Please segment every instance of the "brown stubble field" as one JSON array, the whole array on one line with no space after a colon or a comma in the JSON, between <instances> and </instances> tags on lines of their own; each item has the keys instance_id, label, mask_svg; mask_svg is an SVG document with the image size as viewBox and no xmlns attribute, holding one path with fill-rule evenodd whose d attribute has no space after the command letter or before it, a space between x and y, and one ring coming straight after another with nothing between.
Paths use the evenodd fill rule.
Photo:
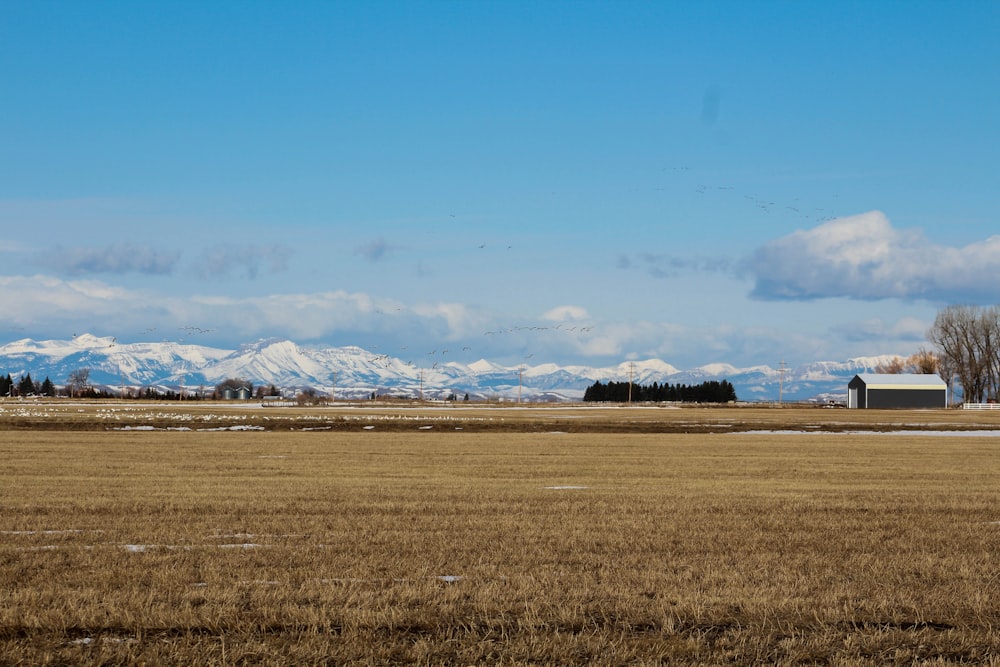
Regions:
<instances>
[{"instance_id":1,"label":"brown stubble field","mask_svg":"<svg viewBox=\"0 0 1000 667\"><path fill-rule=\"evenodd\" d=\"M605 422L577 432L537 430L532 423L497 430L379 418L351 430L157 431L98 430L94 425L0 430L0 664L755 664L1000 663L1000 506L997 502L1000 437L865 433L730 433L726 420L748 419L731 411L670 410L675 425L711 421L718 432L618 432ZM958 411L925 413L773 410L754 419L805 429L825 419L858 420L872 429L930 423L936 428L991 428L989 415L969 417Z\"/></svg>"}]
</instances>

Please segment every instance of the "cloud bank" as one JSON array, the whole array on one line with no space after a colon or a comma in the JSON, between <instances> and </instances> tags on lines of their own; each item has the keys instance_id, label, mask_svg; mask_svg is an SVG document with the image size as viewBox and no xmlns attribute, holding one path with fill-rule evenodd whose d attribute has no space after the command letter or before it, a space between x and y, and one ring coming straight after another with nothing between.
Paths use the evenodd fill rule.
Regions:
<instances>
[{"instance_id":1,"label":"cloud bank","mask_svg":"<svg viewBox=\"0 0 1000 667\"><path fill-rule=\"evenodd\" d=\"M551 309L542 315L543 319L555 322L561 322L569 320L582 320L590 317L586 309L582 307L573 305L562 305Z\"/></svg>"},{"instance_id":2,"label":"cloud bank","mask_svg":"<svg viewBox=\"0 0 1000 667\"><path fill-rule=\"evenodd\" d=\"M736 323L688 325L662 321L594 318L583 306L562 304L545 309L533 317L513 316L462 303L434 302L408 304L363 293L343 291L273 293L246 297L220 295L170 296L147 290L130 289L94 280L66 280L48 275L0 277L0 308L7 314L0 332L19 337L68 339L74 334L113 335L130 342L152 338L228 347L262 338L286 338L301 343L320 342L333 345L356 345L420 364L484 358L502 363L518 363L530 358L559 363L577 363L583 359L599 364L657 357L681 368L719 361L742 365L792 360L842 359L879 353L907 354L915 350L929 324L908 316L895 322L876 318L827 330L820 327L808 332L786 331L784 326L750 326ZM822 310L825 306L796 304L797 310Z\"/></svg>"},{"instance_id":3,"label":"cloud bank","mask_svg":"<svg viewBox=\"0 0 1000 667\"><path fill-rule=\"evenodd\" d=\"M159 250L147 246L118 243L102 248L81 247L71 248L60 248L41 254L38 259L38 263L58 273L77 276L81 275L106 273L115 274L138 273L156 275L172 274L180 256L180 252Z\"/></svg>"},{"instance_id":4,"label":"cloud bank","mask_svg":"<svg viewBox=\"0 0 1000 667\"><path fill-rule=\"evenodd\" d=\"M764 300L806 300L839 297L867 300L891 299L923 299L936 302L991 303L1000 299L1000 235L958 248L931 243L919 230L901 230L894 228L887 217L877 210L863 214L833 220L808 230L799 230L758 248L745 264L754 281L751 297Z\"/></svg>"},{"instance_id":5,"label":"cloud bank","mask_svg":"<svg viewBox=\"0 0 1000 667\"><path fill-rule=\"evenodd\" d=\"M263 245L241 244L224 244L215 246L201 254L194 264L195 272L203 278L224 278L234 274L240 277L253 280L263 273L273 274L285 271L288 266L288 261L293 252L290 247L280 244Z\"/></svg>"}]
</instances>

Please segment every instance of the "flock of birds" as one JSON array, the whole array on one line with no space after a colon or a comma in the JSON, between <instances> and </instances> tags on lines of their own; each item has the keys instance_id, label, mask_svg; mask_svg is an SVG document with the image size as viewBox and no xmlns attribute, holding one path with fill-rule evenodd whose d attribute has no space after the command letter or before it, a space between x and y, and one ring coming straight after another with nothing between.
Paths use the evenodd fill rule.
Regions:
<instances>
[{"instance_id":1,"label":"flock of birds","mask_svg":"<svg viewBox=\"0 0 1000 667\"><path fill-rule=\"evenodd\" d=\"M775 211L787 211L800 219L820 224L834 219L838 217L825 207L807 206L801 202L799 198L795 198L788 202L775 202L772 198L750 193L742 193L742 199L758 211L764 213L771 213ZM694 186L694 192L700 195L707 195L714 192L719 193L731 192L735 194L740 194L736 186L699 183ZM671 168L672 171L690 171L690 167ZM667 187L656 187L657 191L666 191ZM837 199L839 195L833 194L832 198Z\"/></svg>"},{"instance_id":2,"label":"flock of birds","mask_svg":"<svg viewBox=\"0 0 1000 667\"><path fill-rule=\"evenodd\" d=\"M737 187L732 185L696 183L693 191L698 195L708 195L712 193L727 194L740 197L757 211L767 214L778 211L783 211L800 219L820 224L838 217L825 207L808 207L797 198L785 203L780 203L771 198L749 193L741 193ZM525 326L517 325L485 331L482 335L489 337L526 332L535 332L556 331L574 334L586 334L593 330L594 326L560 323L553 326ZM388 354L378 354L368 359L371 363L388 367L393 364L393 357ZM449 350L430 350L427 355L436 359L430 368L437 368ZM691 167L666 167L662 171L670 171L676 174L693 171ZM488 247L486 243L480 243L477 248L484 251ZM531 353L523 355L525 360L531 359L534 355ZM415 361L406 361L405 365L415 367ZM656 187L657 191L666 191L667 187ZM465 346L462 351L470 351L471 347ZM408 347L402 346L399 351L406 351ZM506 245L507 250L513 249L511 245ZM456 214L450 214L453 219Z\"/></svg>"},{"instance_id":3,"label":"flock of birds","mask_svg":"<svg viewBox=\"0 0 1000 667\"><path fill-rule=\"evenodd\" d=\"M748 193L741 193L737 187L732 185L698 183L688 180L688 186L693 185L694 193L700 196L715 193L721 194L728 193L739 197L757 210L766 214L777 210L786 211L802 219L821 223L835 218L827 209L820 207L808 207L800 203L797 198L786 204L780 204L772 199ZM594 327L589 325L560 323L550 326L537 325L531 326L516 325L484 331L482 335L486 337L494 337L523 333L558 332L569 334L584 335L592 331ZM183 343L189 338L214 333L216 329L190 325L176 327L181 334L179 342ZM446 355L450 353L450 349L436 349L425 352L432 362L431 368L435 368L444 363ZM380 352L367 359L371 364L389 367L394 363L394 356ZM694 170L690 167L663 167L662 172L672 172L677 176ZM157 332L157 327L149 327L139 333L144 337ZM402 363L411 367L417 367L413 360ZM109 347L117 346L117 338L112 338ZM480 243L477 248L484 251L488 244ZM534 353L524 354L524 360L533 358ZM400 346L399 352L406 353L408 346ZM471 346L464 346L461 351L468 352L472 350ZM655 187L656 191L666 191L668 187ZM384 314L383 310L376 308L374 312ZM395 311L404 310L400 305ZM678 182L684 187L684 179ZM514 246L506 245L508 251ZM452 219L457 216L452 212Z\"/></svg>"},{"instance_id":4,"label":"flock of birds","mask_svg":"<svg viewBox=\"0 0 1000 667\"><path fill-rule=\"evenodd\" d=\"M192 335L201 334L209 334L217 330L214 328L204 328L193 326L183 326L176 328L186 334L177 342L182 342ZM157 331L157 327L150 327L139 332L139 336L146 336ZM113 336L107 347L114 347L117 343L117 337ZM81 334L73 333L72 336L74 340Z\"/></svg>"}]
</instances>

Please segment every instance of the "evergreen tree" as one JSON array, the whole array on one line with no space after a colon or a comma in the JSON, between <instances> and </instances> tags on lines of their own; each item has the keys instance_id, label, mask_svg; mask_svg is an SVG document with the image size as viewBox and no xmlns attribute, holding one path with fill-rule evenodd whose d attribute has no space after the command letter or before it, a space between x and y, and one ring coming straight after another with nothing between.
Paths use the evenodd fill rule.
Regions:
<instances>
[{"instance_id":1,"label":"evergreen tree","mask_svg":"<svg viewBox=\"0 0 1000 667\"><path fill-rule=\"evenodd\" d=\"M23 376L18 384L18 394L21 396L28 396L36 393L36 389L29 373Z\"/></svg>"},{"instance_id":2,"label":"evergreen tree","mask_svg":"<svg viewBox=\"0 0 1000 667\"><path fill-rule=\"evenodd\" d=\"M47 375L41 386L40 392L43 396L52 397L56 396L55 387Z\"/></svg>"},{"instance_id":3,"label":"evergreen tree","mask_svg":"<svg viewBox=\"0 0 1000 667\"><path fill-rule=\"evenodd\" d=\"M629 401L630 392L632 402L681 402L722 403L736 401L737 397L733 385L726 380L718 381L713 380L690 386L683 384L672 385L668 383L661 385L654 383L648 386L633 384L626 382L610 382L606 384L597 381L585 390L583 400L587 402L614 402L623 403Z\"/></svg>"}]
</instances>

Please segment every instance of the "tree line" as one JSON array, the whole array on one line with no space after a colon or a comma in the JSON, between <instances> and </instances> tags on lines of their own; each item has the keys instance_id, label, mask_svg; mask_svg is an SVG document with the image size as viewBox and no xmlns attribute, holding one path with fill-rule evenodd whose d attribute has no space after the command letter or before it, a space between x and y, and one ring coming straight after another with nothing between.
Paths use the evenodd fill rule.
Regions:
<instances>
[{"instance_id":1,"label":"tree line","mask_svg":"<svg viewBox=\"0 0 1000 667\"><path fill-rule=\"evenodd\" d=\"M937 371L953 390L955 380L961 386L963 399L967 402L984 402L997 399L1000 394L1000 306L950 305L939 311L932 326L927 333L927 339L937 347L938 366Z\"/></svg>"},{"instance_id":2,"label":"tree line","mask_svg":"<svg viewBox=\"0 0 1000 667\"><path fill-rule=\"evenodd\" d=\"M90 384L90 368L81 368L71 371L64 386L58 387L47 377L41 382L34 381L28 372L15 381L9 373L4 377L0 377L0 397L17 397L40 396L50 397L63 396L78 398L118 398L122 395L107 388ZM171 400L182 398L189 400L206 398L221 399L241 390L259 399L265 396L279 396L281 392L274 384L255 387L253 383L242 378L228 378L218 384L208 395L204 390L182 393L170 390L162 390L149 386L140 388L128 387L123 389L127 397L136 399Z\"/></svg>"},{"instance_id":3,"label":"tree line","mask_svg":"<svg viewBox=\"0 0 1000 667\"><path fill-rule=\"evenodd\" d=\"M650 385L642 385L626 382L613 382L603 383L599 381L585 389L583 401L608 402L676 402L724 403L738 400L733 385L726 380L718 381L713 380L694 385L679 384L673 385L668 383L660 384L655 382Z\"/></svg>"},{"instance_id":4,"label":"tree line","mask_svg":"<svg viewBox=\"0 0 1000 667\"><path fill-rule=\"evenodd\" d=\"M878 368L878 372L899 373L937 373L949 384L949 393L955 395L955 384L961 387L962 399L967 402L981 402L1000 399L1000 306L950 305L939 311L932 326L927 332L927 339L936 347L935 351L921 350L907 358L896 358ZM631 400L639 402L726 402L738 400L732 384L724 380L705 382L697 385L671 384L631 385ZM89 384L89 369L78 369L71 373L61 393L47 376L42 382L34 382L29 373L14 381L10 374L0 378L0 396L55 396L60 393L76 397L109 397L114 394ZM627 402L630 398L630 382L602 383L598 381L584 392L584 401ZM255 395L278 395L276 387L257 387L241 378L230 378L215 386L212 397L222 397L228 389L246 387ZM133 395L137 398L170 398L179 396L173 392L161 392L147 386Z\"/></svg>"},{"instance_id":5,"label":"tree line","mask_svg":"<svg viewBox=\"0 0 1000 667\"><path fill-rule=\"evenodd\" d=\"M0 378L0 397L27 397L31 396L48 397L64 396L74 398L97 398L102 399L119 398L120 394L115 393L106 388L92 385L88 383L76 384L69 382L61 388L57 386L47 377L41 382L34 381L29 372L15 381L9 373ZM169 391L159 391L151 387L146 387L129 393L129 398L156 400L169 400L178 398L177 392Z\"/></svg>"},{"instance_id":6,"label":"tree line","mask_svg":"<svg viewBox=\"0 0 1000 667\"><path fill-rule=\"evenodd\" d=\"M18 381L14 381L9 373L4 377L0 377L0 396L4 396L8 397L36 395L53 397L57 395L57 391L55 386L47 376L42 382L35 383L29 373L21 377Z\"/></svg>"},{"instance_id":7,"label":"tree line","mask_svg":"<svg viewBox=\"0 0 1000 667\"><path fill-rule=\"evenodd\" d=\"M964 402L977 403L1000 399L1000 306L949 305L938 312L926 336L935 349L929 350L922 349L907 358L897 357L879 366L875 371L885 373L936 373L947 383L951 396L960 393Z\"/></svg>"}]
</instances>

